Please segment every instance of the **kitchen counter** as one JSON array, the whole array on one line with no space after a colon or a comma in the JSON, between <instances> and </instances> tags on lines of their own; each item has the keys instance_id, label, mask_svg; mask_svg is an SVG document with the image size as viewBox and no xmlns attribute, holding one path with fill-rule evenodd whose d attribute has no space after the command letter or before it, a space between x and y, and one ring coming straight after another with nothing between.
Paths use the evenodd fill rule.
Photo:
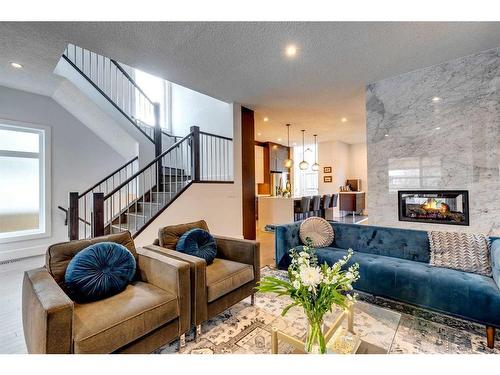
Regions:
<instances>
[{"instance_id":1,"label":"kitchen counter","mask_svg":"<svg viewBox=\"0 0 500 375\"><path fill-rule=\"evenodd\" d=\"M265 231L266 225L273 224L288 224L294 221L294 198L286 198L279 196L257 196L258 200L259 230Z\"/></svg>"}]
</instances>

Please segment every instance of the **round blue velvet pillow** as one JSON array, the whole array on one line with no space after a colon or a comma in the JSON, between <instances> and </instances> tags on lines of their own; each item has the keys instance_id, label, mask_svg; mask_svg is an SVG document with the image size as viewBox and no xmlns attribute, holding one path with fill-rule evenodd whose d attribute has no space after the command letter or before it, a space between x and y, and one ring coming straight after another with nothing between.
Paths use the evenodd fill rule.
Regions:
<instances>
[{"instance_id":1,"label":"round blue velvet pillow","mask_svg":"<svg viewBox=\"0 0 500 375\"><path fill-rule=\"evenodd\" d=\"M216 256L217 252L217 248L215 240L210 233L202 229L194 228L184 233L179 239L176 246L176 250L184 253L204 259L207 264L211 264Z\"/></svg>"},{"instance_id":2,"label":"round blue velvet pillow","mask_svg":"<svg viewBox=\"0 0 500 375\"><path fill-rule=\"evenodd\" d=\"M70 262L65 273L65 284L70 295L76 302L90 302L106 298L121 292L125 289L129 282L131 282L136 272L136 262L134 257L127 248L119 244L111 242L101 242L92 245L80 251L76 255Z\"/></svg>"}]
</instances>

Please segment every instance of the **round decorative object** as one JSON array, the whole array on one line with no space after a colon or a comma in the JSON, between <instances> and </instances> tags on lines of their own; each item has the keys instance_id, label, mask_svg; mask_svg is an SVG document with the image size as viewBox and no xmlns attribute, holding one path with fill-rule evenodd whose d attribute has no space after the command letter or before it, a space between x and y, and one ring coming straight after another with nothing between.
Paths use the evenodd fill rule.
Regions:
<instances>
[{"instance_id":1,"label":"round decorative object","mask_svg":"<svg viewBox=\"0 0 500 375\"><path fill-rule=\"evenodd\" d=\"M301 223L299 233L301 239L304 244L308 243L306 240L308 237L311 241L313 247L325 247L331 245L333 241L334 237L334 232L332 227L330 223L326 220L322 218L318 217L311 217L306 219Z\"/></svg>"},{"instance_id":2,"label":"round decorative object","mask_svg":"<svg viewBox=\"0 0 500 375\"><path fill-rule=\"evenodd\" d=\"M217 248L215 240L210 233L202 229L195 228L186 232L181 236L176 245L176 250L184 253L204 259L208 265L212 263L217 253Z\"/></svg>"},{"instance_id":3,"label":"round decorative object","mask_svg":"<svg viewBox=\"0 0 500 375\"><path fill-rule=\"evenodd\" d=\"M101 242L92 245L78 252L68 265L65 275L65 283L71 297L78 302L88 302L103 299L119 293L125 289L128 284L133 280L136 270L136 262L131 252L125 247L119 244L112 242Z\"/></svg>"}]
</instances>

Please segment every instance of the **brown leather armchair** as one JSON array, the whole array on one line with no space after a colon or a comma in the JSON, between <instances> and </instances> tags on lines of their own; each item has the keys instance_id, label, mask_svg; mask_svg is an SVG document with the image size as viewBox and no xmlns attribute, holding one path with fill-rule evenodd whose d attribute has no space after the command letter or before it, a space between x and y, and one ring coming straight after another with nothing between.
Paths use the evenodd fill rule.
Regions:
<instances>
[{"instance_id":1,"label":"brown leather armchair","mask_svg":"<svg viewBox=\"0 0 500 375\"><path fill-rule=\"evenodd\" d=\"M136 249L129 231L88 240L71 241L50 246L46 253L46 263L44 267L25 272L23 284L22 301L22 313L25 339L29 353L148 353L180 337L180 344L183 345L185 332L190 328L190 275L188 264L146 249ZM64 275L69 262L79 251L92 244L106 241L116 242L126 246L136 259L137 267L136 278L123 292L103 300L81 304L72 301L65 292Z\"/></svg>"},{"instance_id":2,"label":"brown leather armchair","mask_svg":"<svg viewBox=\"0 0 500 375\"><path fill-rule=\"evenodd\" d=\"M254 304L255 287L260 279L260 242L218 236L214 236L217 244L217 256L212 264L207 265L204 259L185 254L174 250L176 241L172 237L172 233L178 236L190 229L196 227L208 230L207 224L203 220L198 222L163 228L159 229L159 238L154 245L144 246L146 248L168 256L175 259L189 263L191 274L191 313L192 325L196 326L196 338L201 332L201 324L242 300L250 296L252 305Z\"/></svg>"}]
</instances>

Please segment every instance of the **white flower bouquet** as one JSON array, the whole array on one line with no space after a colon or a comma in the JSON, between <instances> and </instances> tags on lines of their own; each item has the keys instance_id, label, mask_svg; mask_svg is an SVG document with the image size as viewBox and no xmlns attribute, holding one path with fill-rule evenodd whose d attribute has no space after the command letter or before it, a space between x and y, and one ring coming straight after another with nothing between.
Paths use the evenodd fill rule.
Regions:
<instances>
[{"instance_id":1,"label":"white flower bouquet","mask_svg":"<svg viewBox=\"0 0 500 375\"><path fill-rule=\"evenodd\" d=\"M291 263L288 269L288 281L273 277L263 277L257 289L262 292L268 292L290 296L293 302L282 311L282 317L294 306L301 306L306 314L309 324L309 329L304 349L308 352L326 353L326 345L322 329L324 316L327 312L331 312L334 304L345 309L349 303L353 303L356 296L352 291L352 284L359 279L359 267L357 263L351 265L346 269L342 269L353 255L352 249L348 249L348 254L331 266L326 264L319 265L314 250L308 243L308 245L290 250Z\"/></svg>"}]
</instances>

